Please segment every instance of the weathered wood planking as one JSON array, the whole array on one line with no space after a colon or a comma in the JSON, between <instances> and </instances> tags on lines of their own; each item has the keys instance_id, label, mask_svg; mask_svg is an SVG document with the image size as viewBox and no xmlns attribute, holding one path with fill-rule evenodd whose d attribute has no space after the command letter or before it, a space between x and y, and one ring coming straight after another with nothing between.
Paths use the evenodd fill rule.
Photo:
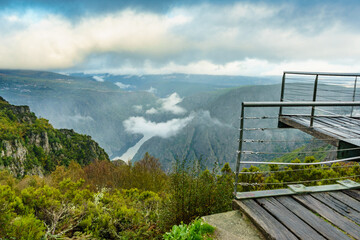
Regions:
<instances>
[{"instance_id":1,"label":"weathered wood planking","mask_svg":"<svg viewBox=\"0 0 360 240\"><path fill-rule=\"evenodd\" d=\"M275 198L269 197L271 198L262 198L256 200L259 204L269 212L285 226L293 232L299 239L303 239L305 240L309 239L316 240L321 240L325 238L317 232L306 223L304 222L298 217L279 202Z\"/></svg>"},{"instance_id":2,"label":"weathered wood planking","mask_svg":"<svg viewBox=\"0 0 360 240\"><path fill-rule=\"evenodd\" d=\"M335 133L339 136L347 136L347 139L350 135L350 137L357 138L360 136L357 130L356 130L348 125L345 125L338 122L340 121L334 121L330 118L315 118L315 120L322 128L326 128L323 130L327 131L331 132L331 131Z\"/></svg>"},{"instance_id":3,"label":"weathered wood planking","mask_svg":"<svg viewBox=\"0 0 360 240\"><path fill-rule=\"evenodd\" d=\"M327 193L317 193L313 194L309 194L312 196L337 212L358 224L360 224L360 216L359 212L353 209L344 203L332 197Z\"/></svg>"},{"instance_id":4,"label":"weathered wood planking","mask_svg":"<svg viewBox=\"0 0 360 240\"><path fill-rule=\"evenodd\" d=\"M251 220L258 228L268 239L284 240L288 240L299 239L283 225L257 203L253 200L249 199L249 200L236 201L236 207L240 208Z\"/></svg>"},{"instance_id":5,"label":"weathered wood planking","mask_svg":"<svg viewBox=\"0 0 360 240\"><path fill-rule=\"evenodd\" d=\"M276 199L288 209L295 214L303 221L307 223L317 231L323 236L330 240L340 240L338 239L346 240L350 240L352 239L338 229L334 227L330 224L319 217L292 198L290 197L277 197Z\"/></svg>"},{"instance_id":6,"label":"weathered wood planking","mask_svg":"<svg viewBox=\"0 0 360 240\"><path fill-rule=\"evenodd\" d=\"M329 139L325 141L337 147L339 146L339 141L345 142L351 144L355 146L360 146L360 120L357 118L343 117L315 116L314 119L313 127L310 127L310 122L311 118L309 116L297 115L284 115L279 117L279 126L284 126L290 127L297 128L317 138L322 139Z\"/></svg>"},{"instance_id":7,"label":"weathered wood planking","mask_svg":"<svg viewBox=\"0 0 360 240\"><path fill-rule=\"evenodd\" d=\"M348 195L357 200L360 201L360 191L358 190L344 190L343 192Z\"/></svg>"},{"instance_id":8,"label":"weathered wood planking","mask_svg":"<svg viewBox=\"0 0 360 240\"><path fill-rule=\"evenodd\" d=\"M344 203L350 207L358 211L360 215L360 202L359 202L355 199L344 193L339 191L335 192L329 192L328 194L334 198Z\"/></svg>"},{"instance_id":9,"label":"weathered wood planking","mask_svg":"<svg viewBox=\"0 0 360 240\"><path fill-rule=\"evenodd\" d=\"M359 225L358 225L353 222L332 209L316 199L309 195L304 194L306 195L294 195L293 198L300 202L309 209L317 213L321 216L326 219L339 228L346 232L354 238L356 239L360 239L360 229Z\"/></svg>"},{"instance_id":10,"label":"weathered wood planking","mask_svg":"<svg viewBox=\"0 0 360 240\"><path fill-rule=\"evenodd\" d=\"M339 141L338 137L333 136L328 134L329 133L322 132L315 129L314 128L306 127L304 126L309 126L309 123L305 123L298 120L297 121L298 117L286 116L280 116L279 121L281 123L285 125L286 126L298 129L300 129L304 132L309 134L319 139L326 139L324 141L336 147L340 146L339 145Z\"/></svg>"}]
</instances>

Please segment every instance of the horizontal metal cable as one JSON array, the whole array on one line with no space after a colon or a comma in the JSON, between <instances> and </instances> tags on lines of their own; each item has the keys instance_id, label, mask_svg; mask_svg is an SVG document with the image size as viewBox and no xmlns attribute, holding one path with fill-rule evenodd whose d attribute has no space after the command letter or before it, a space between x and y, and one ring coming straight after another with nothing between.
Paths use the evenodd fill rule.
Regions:
<instances>
[{"instance_id":1,"label":"horizontal metal cable","mask_svg":"<svg viewBox=\"0 0 360 240\"><path fill-rule=\"evenodd\" d=\"M272 102L266 101L268 102L242 102L242 106L245 107L250 108L259 107L264 108L285 107L308 107L312 106L317 107L335 107L354 106L360 106L360 102L358 101L354 101L334 102L323 101L317 102L312 101L300 102Z\"/></svg>"},{"instance_id":2,"label":"horizontal metal cable","mask_svg":"<svg viewBox=\"0 0 360 240\"><path fill-rule=\"evenodd\" d=\"M278 116L263 116L261 117L244 117L243 119L250 119L254 120L255 118L255 120L270 119L277 119L280 117ZM239 118L242 119L241 117Z\"/></svg>"},{"instance_id":3,"label":"horizontal metal cable","mask_svg":"<svg viewBox=\"0 0 360 240\"><path fill-rule=\"evenodd\" d=\"M322 95L318 94L317 97L318 98L326 99L330 100L339 101L350 101L352 100L352 96L342 96L338 94L337 95L336 97L331 97L327 95ZM346 99L347 98L349 99Z\"/></svg>"},{"instance_id":4,"label":"horizontal metal cable","mask_svg":"<svg viewBox=\"0 0 360 240\"><path fill-rule=\"evenodd\" d=\"M300 142L302 143L316 141L332 141L335 139L330 139L331 138L327 139L318 139L302 140L262 140L248 139L244 139L243 142L246 143L263 143L280 142ZM238 141L240 141L239 139Z\"/></svg>"},{"instance_id":5,"label":"horizontal metal cable","mask_svg":"<svg viewBox=\"0 0 360 240\"><path fill-rule=\"evenodd\" d=\"M350 136L357 138L360 135L353 133L350 128L340 126L336 126L330 127L332 126L324 127L320 127L315 125L319 123L314 122L314 125L312 126L299 127L293 128L289 128L285 130L289 130L310 129L308 128L317 129L322 129L327 130L325 129L331 130L335 128L338 129L340 128L351 133ZM284 130L284 128L277 128L273 127L275 128L243 128L244 131L270 131L268 130L277 131ZM316 116L314 116L315 121L316 120ZM241 129L242 128L237 129L240 131Z\"/></svg>"},{"instance_id":6,"label":"horizontal metal cable","mask_svg":"<svg viewBox=\"0 0 360 240\"><path fill-rule=\"evenodd\" d=\"M331 170L329 169L347 168L357 166L359 166L360 167L359 165L352 164L354 165L336 166L335 167L329 166L325 167L311 168L303 168L299 169L285 170L269 171L265 171L249 172L239 172L238 174L244 175L259 174L263 174L263 175L271 173L288 172L289 172L308 171L320 169L326 169ZM234 172L235 174L237 173L235 172Z\"/></svg>"},{"instance_id":7,"label":"horizontal metal cable","mask_svg":"<svg viewBox=\"0 0 360 240\"><path fill-rule=\"evenodd\" d=\"M266 162L248 161L241 161L240 164L257 164L274 165L297 165L301 166L312 165L317 165L333 163L340 162L351 161L356 160L360 160L360 156L356 156L356 157L345 158L343 159L326 161L309 163L295 163L277 162Z\"/></svg>"},{"instance_id":8,"label":"horizontal metal cable","mask_svg":"<svg viewBox=\"0 0 360 240\"><path fill-rule=\"evenodd\" d=\"M353 148L338 149L334 150L324 150L306 151L300 151L295 153L301 154L312 153L317 152L315 153L322 152L338 152L354 150L360 149L360 147L357 147ZM246 151L241 151L242 154L258 155L263 154L287 154L290 152L264 152ZM236 152L239 153L239 151Z\"/></svg>"},{"instance_id":9,"label":"horizontal metal cable","mask_svg":"<svg viewBox=\"0 0 360 240\"><path fill-rule=\"evenodd\" d=\"M286 77L285 81L288 80L294 81L295 80L300 81L298 80L305 81L309 81L314 82L314 78L304 78L298 77L300 78L294 77Z\"/></svg>"},{"instance_id":10,"label":"horizontal metal cable","mask_svg":"<svg viewBox=\"0 0 360 240\"><path fill-rule=\"evenodd\" d=\"M351 178L360 177L360 175L353 175L351 176L342 177L332 178L322 179L314 180L310 180L298 181L290 182L272 183L238 183L238 185L247 186L253 186L270 185L283 185L304 183L316 182L325 181L329 181L343 179Z\"/></svg>"},{"instance_id":11,"label":"horizontal metal cable","mask_svg":"<svg viewBox=\"0 0 360 240\"><path fill-rule=\"evenodd\" d=\"M312 94L304 95L292 95L286 92L287 93L284 93L283 101L286 102L284 101L293 102L311 102L313 98ZM312 107L310 106L305 106L308 107ZM289 95L291 96L288 96Z\"/></svg>"},{"instance_id":12,"label":"horizontal metal cable","mask_svg":"<svg viewBox=\"0 0 360 240\"><path fill-rule=\"evenodd\" d=\"M309 95L309 96L313 94L308 91L302 90L290 90L288 91L287 91L283 94L291 94L288 92L301 94L305 95ZM285 90L287 90L286 88Z\"/></svg>"},{"instance_id":13,"label":"horizontal metal cable","mask_svg":"<svg viewBox=\"0 0 360 240\"><path fill-rule=\"evenodd\" d=\"M315 110L327 113L332 114L332 116L337 117L343 117L348 119L352 121L355 119L351 117L346 115L339 115L330 111L325 110L321 108L318 108Z\"/></svg>"}]
</instances>

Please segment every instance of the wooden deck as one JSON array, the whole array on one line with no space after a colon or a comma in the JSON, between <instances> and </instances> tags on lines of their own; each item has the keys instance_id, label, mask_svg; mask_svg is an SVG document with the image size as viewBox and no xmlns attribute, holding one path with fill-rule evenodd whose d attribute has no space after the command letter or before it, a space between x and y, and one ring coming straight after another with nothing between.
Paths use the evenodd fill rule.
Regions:
<instances>
[{"instance_id":1,"label":"wooden deck","mask_svg":"<svg viewBox=\"0 0 360 240\"><path fill-rule=\"evenodd\" d=\"M312 239L316 240L327 239L341 240L352 239L360 239L360 190L347 190L328 192L310 193L297 195L260 198L255 199L235 200L233 202L234 209L239 209L246 214L265 236L269 239Z\"/></svg>"},{"instance_id":2,"label":"wooden deck","mask_svg":"<svg viewBox=\"0 0 360 240\"><path fill-rule=\"evenodd\" d=\"M355 117L325 116L318 116L314 117L313 127L310 127L310 116L298 115L283 115L279 117L279 127L286 128L296 128L305 132L319 139L325 139L324 141L340 149L359 148L360 146L360 119ZM360 149L353 149L355 150L343 151L338 151L338 158L351 157L360 155Z\"/></svg>"}]
</instances>

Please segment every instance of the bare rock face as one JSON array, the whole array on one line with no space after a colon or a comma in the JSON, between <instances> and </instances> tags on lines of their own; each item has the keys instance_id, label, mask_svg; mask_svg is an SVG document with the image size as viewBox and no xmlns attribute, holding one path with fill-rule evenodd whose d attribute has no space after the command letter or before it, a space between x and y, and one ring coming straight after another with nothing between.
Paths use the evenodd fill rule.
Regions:
<instances>
[{"instance_id":1,"label":"bare rock face","mask_svg":"<svg viewBox=\"0 0 360 240\"><path fill-rule=\"evenodd\" d=\"M30 144L35 145L39 147L42 147L45 153L49 153L50 151L50 146L47 132L43 131L45 132L37 133L31 133L30 138Z\"/></svg>"},{"instance_id":2,"label":"bare rock face","mask_svg":"<svg viewBox=\"0 0 360 240\"><path fill-rule=\"evenodd\" d=\"M10 170L15 174L13 175L22 176L23 176L25 172L24 163L26 160L28 152L27 148L23 145L22 145L17 139L13 141L9 141L3 140L1 144L3 144L4 148L5 149L1 151L1 158L5 157L10 158L12 159L11 163L9 166Z\"/></svg>"},{"instance_id":3,"label":"bare rock face","mask_svg":"<svg viewBox=\"0 0 360 240\"><path fill-rule=\"evenodd\" d=\"M15 140L12 142L4 140L3 143L5 150L3 150L1 155L4 156L8 157L12 157L21 161L23 161L26 157L27 153L27 149L17 140Z\"/></svg>"}]
</instances>

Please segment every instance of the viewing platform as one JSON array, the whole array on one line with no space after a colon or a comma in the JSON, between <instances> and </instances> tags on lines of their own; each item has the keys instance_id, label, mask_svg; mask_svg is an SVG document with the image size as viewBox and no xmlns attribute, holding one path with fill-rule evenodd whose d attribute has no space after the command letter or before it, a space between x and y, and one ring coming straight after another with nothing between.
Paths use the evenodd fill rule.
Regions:
<instances>
[{"instance_id":1,"label":"viewing platform","mask_svg":"<svg viewBox=\"0 0 360 240\"><path fill-rule=\"evenodd\" d=\"M262 233L266 239L276 239L280 240L297 239L309 239L318 240L325 239L340 240L360 239L360 192L359 187L359 183L356 190L329 191L298 194L294 194L283 196L276 195L276 190L271 190L267 193L274 196L268 197L253 197L245 199L233 201L233 209L238 209L246 215ZM313 191L317 188L313 186Z\"/></svg>"},{"instance_id":2,"label":"viewing platform","mask_svg":"<svg viewBox=\"0 0 360 240\"><path fill-rule=\"evenodd\" d=\"M358 163L360 159L360 100L357 81L360 74L336 73L284 72L282 80L280 102L243 102L241 107L240 128L240 133L235 175L233 209L239 210L253 223L266 239L334 239L360 239L360 167ZM312 136L315 142L300 143L305 139L296 140L292 139L274 139L274 136L281 136L262 132L277 130L283 131L287 129L296 129ZM267 165L278 166L267 171L241 171L244 165ZM253 108L275 108L280 111L277 116L254 116L250 114L262 114L266 111L247 111ZM277 122L275 129L268 124L261 128L261 124L250 122L253 126L245 126L245 120L272 120ZM280 157L270 159L252 158L253 154L272 156L296 156L286 161ZM324 178L316 178L316 174L325 169L329 171L329 175ZM283 177L272 181L265 181L266 177L274 174ZM316 146L321 146L321 158L315 160ZM298 147L292 150L285 145L290 142L298 143ZM262 134L248 134L247 139L243 134L251 131L258 131ZM291 180L294 175L310 177L303 179ZM304 160L289 162L301 154ZM355 167L348 174L342 175L350 167ZM268 150L271 143L277 150ZM314 170L313 175L304 173ZM282 149L290 149L286 154ZM274 189L256 191L254 189ZM306 157L313 157L310 162ZM240 185L242 190L238 191ZM252 189L247 191L243 189Z\"/></svg>"}]
</instances>

